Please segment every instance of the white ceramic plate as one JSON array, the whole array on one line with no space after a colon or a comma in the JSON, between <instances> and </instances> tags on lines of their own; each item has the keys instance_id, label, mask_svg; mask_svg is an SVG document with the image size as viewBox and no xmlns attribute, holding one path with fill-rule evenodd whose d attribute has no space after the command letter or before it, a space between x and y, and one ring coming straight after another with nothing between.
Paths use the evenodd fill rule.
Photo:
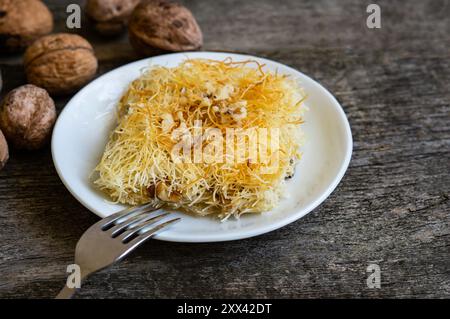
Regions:
<instances>
[{"instance_id":1,"label":"white ceramic plate","mask_svg":"<svg viewBox=\"0 0 450 319\"><path fill-rule=\"evenodd\" d=\"M92 171L100 159L110 133L115 125L115 111L117 102L131 81L138 77L142 69L150 65L175 66L187 58L205 58L221 60L230 57L236 61L253 59L265 64L267 69L290 75L300 81L308 95L307 104L310 110L306 114L303 127L306 135L306 143L302 148L303 156L292 179L288 183L288 198L284 199L276 209L259 215L244 216L239 220L230 219L224 222L211 218L187 216L181 213L182 221L155 237L161 240L183 242L208 242L234 240L260 235L284 226L304 216L324 201L336 187L347 169L352 154L352 137L349 124L342 108L333 96L318 83L300 72L282 64L269 60L251 56L226 53L200 52L190 52L159 56L135 62L116 69L100 77L88 85L75 95L61 113L54 128L52 140L52 152L54 164L61 179L70 192L87 208L99 216L104 217L121 210L124 206L109 203L107 198L93 186L89 178Z\"/></svg>"}]
</instances>

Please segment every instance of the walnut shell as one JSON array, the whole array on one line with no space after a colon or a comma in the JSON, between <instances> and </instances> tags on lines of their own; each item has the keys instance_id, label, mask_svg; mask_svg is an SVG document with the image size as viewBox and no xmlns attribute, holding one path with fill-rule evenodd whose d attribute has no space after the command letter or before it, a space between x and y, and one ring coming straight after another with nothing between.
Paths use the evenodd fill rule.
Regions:
<instances>
[{"instance_id":1,"label":"walnut shell","mask_svg":"<svg viewBox=\"0 0 450 319\"><path fill-rule=\"evenodd\" d=\"M155 52L155 48L170 51L177 51L194 50L200 48L203 42L203 37L200 28L191 12L185 7L179 4L169 2L160 0L144 0L135 9L130 19L129 26L129 34L130 42L137 52L146 55L150 55Z\"/></svg>"},{"instance_id":2,"label":"walnut shell","mask_svg":"<svg viewBox=\"0 0 450 319\"><path fill-rule=\"evenodd\" d=\"M95 28L100 34L110 36L116 35L124 31L130 16L135 7L139 4L140 0L88 0L86 6L86 12L90 19L94 21L95 25Z\"/></svg>"},{"instance_id":3,"label":"walnut shell","mask_svg":"<svg viewBox=\"0 0 450 319\"><path fill-rule=\"evenodd\" d=\"M45 89L52 94L65 94L70 93L78 89L92 79L97 72L98 62L93 49L89 42L80 36L75 34L69 34L61 33L46 36L39 39L32 44L25 52L24 61L27 78L29 82Z\"/></svg>"},{"instance_id":4,"label":"walnut shell","mask_svg":"<svg viewBox=\"0 0 450 319\"><path fill-rule=\"evenodd\" d=\"M53 16L44 3L39 0L0 0L0 51L9 53L14 52L19 52L23 50L35 40L40 37L49 33L53 30Z\"/></svg>"},{"instance_id":5,"label":"walnut shell","mask_svg":"<svg viewBox=\"0 0 450 319\"><path fill-rule=\"evenodd\" d=\"M28 84L15 89L8 93L0 109L0 127L9 142L15 147L21 149L38 149L44 146L49 139L54 124L56 119L56 111L54 102L44 89Z\"/></svg>"},{"instance_id":6,"label":"walnut shell","mask_svg":"<svg viewBox=\"0 0 450 319\"><path fill-rule=\"evenodd\" d=\"M4 136L1 130L0 131L0 170L4 167L9 158L9 154L8 145Z\"/></svg>"}]
</instances>

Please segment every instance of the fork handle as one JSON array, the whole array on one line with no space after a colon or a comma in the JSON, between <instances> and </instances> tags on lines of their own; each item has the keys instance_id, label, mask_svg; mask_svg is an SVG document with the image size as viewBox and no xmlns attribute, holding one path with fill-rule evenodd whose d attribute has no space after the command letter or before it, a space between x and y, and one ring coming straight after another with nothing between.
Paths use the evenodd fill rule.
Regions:
<instances>
[{"instance_id":1,"label":"fork handle","mask_svg":"<svg viewBox=\"0 0 450 319\"><path fill-rule=\"evenodd\" d=\"M59 293L56 297L55 299L71 299L75 293L76 292L76 288L69 288L66 284L64 287Z\"/></svg>"}]
</instances>

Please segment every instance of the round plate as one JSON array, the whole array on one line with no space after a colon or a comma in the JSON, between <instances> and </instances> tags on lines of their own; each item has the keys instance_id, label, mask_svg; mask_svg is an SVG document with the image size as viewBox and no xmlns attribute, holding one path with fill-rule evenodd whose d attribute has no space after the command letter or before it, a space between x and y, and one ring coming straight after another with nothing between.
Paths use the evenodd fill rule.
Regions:
<instances>
[{"instance_id":1,"label":"round plate","mask_svg":"<svg viewBox=\"0 0 450 319\"><path fill-rule=\"evenodd\" d=\"M121 205L111 204L106 196L95 188L90 179L90 175L99 161L111 131L116 126L116 104L127 88L130 82L140 76L142 69L150 65L175 66L187 58L204 58L220 60L230 57L235 61L242 61L252 59L266 65L265 69L289 75L299 80L308 96L307 103L309 110L305 115L303 127L306 137L305 145L301 149L303 156L296 169L296 174L288 182L286 198L281 201L278 207L271 211L255 215L245 215L238 220L231 218L224 222L210 217L196 217L178 213L182 217L182 221L154 237L161 240L183 242L208 242L234 240L260 235L284 226L304 216L324 201L336 187L342 178L348 166L352 151L352 137L349 124L341 106L333 96L320 84L298 71L274 61L246 55L211 52L187 52L154 57L132 63L116 69L96 79L76 94L62 111L54 128L52 140L52 154L55 167L61 179L70 192L87 208L102 218L125 208Z\"/></svg>"}]
</instances>

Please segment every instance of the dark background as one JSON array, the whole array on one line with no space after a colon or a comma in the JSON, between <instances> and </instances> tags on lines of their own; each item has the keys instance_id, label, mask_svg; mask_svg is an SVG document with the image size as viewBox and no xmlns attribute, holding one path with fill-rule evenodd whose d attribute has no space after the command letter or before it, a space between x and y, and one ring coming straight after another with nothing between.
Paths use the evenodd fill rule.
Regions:
<instances>
[{"instance_id":1,"label":"dark background","mask_svg":"<svg viewBox=\"0 0 450 319\"><path fill-rule=\"evenodd\" d=\"M376 1L382 8L382 28L369 30L366 26L366 7L371 1L344 0L206 1L182 1L193 11L204 33L204 50L220 50L246 53L270 58L294 67L315 78L331 91L342 104L351 124L354 140L354 153L348 172L335 192L318 208L302 219L279 230L251 239L223 243L187 244L150 241L125 261L90 278L76 297L82 298L233 297L311 298L316 297L450 297L450 58L450 1ZM49 147L37 152L19 152L11 149L11 158L0 174L0 297L52 298L65 283L65 267L72 262L75 245L81 233L98 219L74 199L59 180L52 163L50 151ZM139 58L128 45L127 36L115 39L104 39L92 33L84 19L81 32L93 45L100 63L99 74ZM0 58L4 84L2 95L25 82L20 56ZM65 31L66 4L83 1L67 0L47 0L56 20L56 31ZM368 289L366 268L372 262L381 266L381 289ZM71 96L56 99L60 111Z\"/></svg>"}]
</instances>

